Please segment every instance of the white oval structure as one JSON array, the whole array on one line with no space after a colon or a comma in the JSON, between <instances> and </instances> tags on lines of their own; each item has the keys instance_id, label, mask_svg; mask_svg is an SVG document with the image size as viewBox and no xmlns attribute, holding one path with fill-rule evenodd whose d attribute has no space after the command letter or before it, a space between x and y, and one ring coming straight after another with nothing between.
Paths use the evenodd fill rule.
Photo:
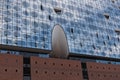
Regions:
<instances>
[{"instance_id":1,"label":"white oval structure","mask_svg":"<svg viewBox=\"0 0 120 80\"><path fill-rule=\"evenodd\" d=\"M52 35L52 48L53 52L49 55L52 57L57 58L67 58L69 54L69 51L67 39L63 29L62 29L60 25L56 25L53 30Z\"/></svg>"}]
</instances>

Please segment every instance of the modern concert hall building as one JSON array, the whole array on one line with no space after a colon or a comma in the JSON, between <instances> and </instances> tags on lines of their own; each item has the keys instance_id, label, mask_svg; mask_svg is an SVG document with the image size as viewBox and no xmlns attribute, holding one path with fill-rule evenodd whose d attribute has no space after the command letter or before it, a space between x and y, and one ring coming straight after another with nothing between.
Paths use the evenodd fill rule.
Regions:
<instances>
[{"instance_id":1,"label":"modern concert hall building","mask_svg":"<svg viewBox=\"0 0 120 80\"><path fill-rule=\"evenodd\" d=\"M0 0L0 80L109 80L120 80L120 0ZM61 31L58 30L54 31L55 25L59 26ZM52 40L53 34L55 31L54 35L58 35L56 36ZM61 53L60 57L54 55L59 55L56 53ZM68 52L66 56L64 58L64 53ZM66 38L66 42L64 42L64 38ZM61 34L62 31L65 34ZM58 49L55 51L54 53L54 49ZM66 50L68 51L63 51ZM51 56L52 53L52 58Z\"/></svg>"}]
</instances>

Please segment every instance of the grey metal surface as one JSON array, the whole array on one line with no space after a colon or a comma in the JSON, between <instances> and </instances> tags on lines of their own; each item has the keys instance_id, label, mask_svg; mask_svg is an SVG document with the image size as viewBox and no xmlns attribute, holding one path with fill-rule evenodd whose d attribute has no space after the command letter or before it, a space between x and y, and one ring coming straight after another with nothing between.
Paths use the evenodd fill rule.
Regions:
<instances>
[{"instance_id":1,"label":"grey metal surface","mask_svg":"<svg viewBox=\"0 0 120 80\"><path fill-rule=\"evenodd\" d=\"M69 54L68 44L66 36L64 32L64 31L60 25L56 25L53 30L52 35L52 50L53 50L50 55L51 57L58 58L67 58Z\"/></svg>"}]
</instances>

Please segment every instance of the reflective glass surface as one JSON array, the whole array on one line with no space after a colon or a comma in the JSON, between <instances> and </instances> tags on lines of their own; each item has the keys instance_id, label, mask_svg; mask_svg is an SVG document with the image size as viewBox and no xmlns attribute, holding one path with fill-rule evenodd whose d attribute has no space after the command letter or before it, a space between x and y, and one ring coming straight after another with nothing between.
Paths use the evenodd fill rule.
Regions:
<instances>
[{"instance_id":1,"label":"reflective glass surface","mask_svg":"<svg viewBox=\"0 0 120 80\"><path fill-rule=\"evenodd\" d=\"M66 34L68 41L69 47L69 51L73 53L93 55L111 57L116 58L120 58L120 34L117 32L116 34L116 30L120 31L120 0L0 0L0 44L12 45L17 46L35 48L42 49L51 50L51 40L52 30L55 25L58 24L62 26Z\"/></svg>"}]
</instances>

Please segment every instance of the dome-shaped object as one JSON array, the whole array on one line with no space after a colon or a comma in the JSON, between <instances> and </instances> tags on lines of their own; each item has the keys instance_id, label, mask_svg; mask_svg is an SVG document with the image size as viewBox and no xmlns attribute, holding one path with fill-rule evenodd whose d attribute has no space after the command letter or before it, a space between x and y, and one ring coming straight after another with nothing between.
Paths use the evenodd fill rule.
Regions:
<instances>
[{"instance_id":1,"label":"dome-shaped object","mask_svg":"<svg viewBox=\"0 0 120 80\"><path fill-rule=\"evenodd\" d=\"M50 55L51 57L58 58L67 58L69 54L68 44L67 39L65 35L64 30L59 26L61 25L56 25L53 30L52 35L52 50L53 50Z\"/></svg>"}]
</instances>

